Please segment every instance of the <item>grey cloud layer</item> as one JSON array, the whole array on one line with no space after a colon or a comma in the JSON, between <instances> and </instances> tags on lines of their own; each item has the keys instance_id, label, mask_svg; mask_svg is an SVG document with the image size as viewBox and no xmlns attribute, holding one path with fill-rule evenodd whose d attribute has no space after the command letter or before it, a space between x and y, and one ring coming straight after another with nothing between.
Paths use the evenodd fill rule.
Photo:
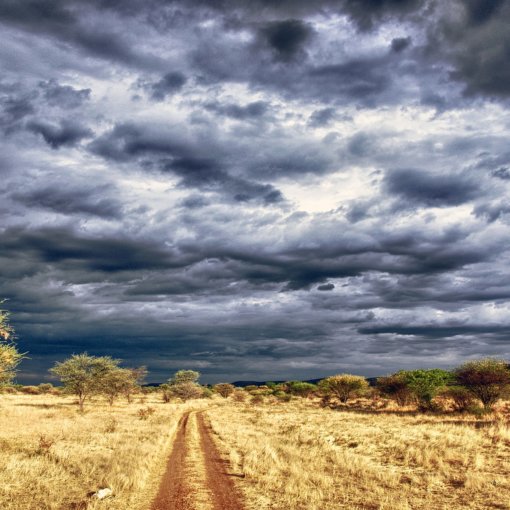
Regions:
<instances>
[{"instance_id":1,"label":"grey cloud layer","mask_svg":"<svg viewBox=\"0 0 510 510\"><path fill-rule=\"evenodd\" d=\"M19 379L39 380L53 361L78 351L110 354L132 363L146 363L158 382L178 368L198 368L210 381L246 378L316 377L342 370L376 376L406 366L445 366L473 355L508 355L508 276L510 156L508 150L509 40L510 2L471 0L443 3L425 0L217 1L36 0L26 4L8 0L0 4L0 64L1 194L0 295L8 298L23 349L31 353Z\"/></svg>"}]
</instances>

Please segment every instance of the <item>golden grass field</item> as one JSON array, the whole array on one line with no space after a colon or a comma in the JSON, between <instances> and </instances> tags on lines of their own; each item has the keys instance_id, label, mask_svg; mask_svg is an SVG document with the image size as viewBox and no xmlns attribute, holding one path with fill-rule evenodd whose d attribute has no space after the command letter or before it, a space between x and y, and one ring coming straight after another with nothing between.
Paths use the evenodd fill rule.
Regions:
<instances>
[{"instance_id":1,"label":"golden grass field","mask_svg":"<svg viewBox=\"0 0 510 510\"><path fill-rule=\"evenodd\" d=\"M89 403L81 416L72 398L46 395L0 395L0 509L5 510L65 510L70 509L149 510L168 456L178 421L185 411L206 408L205 416L213 428L215 440L230 463L231 472L245 498L246 510L307 510L370 509L377 510L430 509L510 509L510 427L504 417L491 415L480 420L451 414L438 415L322 409L314 402L299 399L286 403L272 401L257 405L231 401L217 396L210 400L163 404L158 394L151 394L143 404L138 396L133 404L117 403L111 408L101 400ZM113 488L114 497L99 501L87 495L103 487ZM156 410L146 421L139 418L138 410L149 406Z\"/></svg>"},{"instance_id":2,"label":"golden grass field","mask_svg":"<svg viewBox=\"0 0 510 510\"><path fill-rule=\"evenodd\" d=\"M73 398L47 395L0 395L0 509L5 510L55 510L90 509L133 510L147 508L158 487L159 479L163 471L178 420L186 409L203 407L203 401L186 404L159 404L159 395L149 396L146 403L139 403L139 397L130 405L118 402L111 408L100 400L86 405L84 414L79 413ZM113 489L114 497L100 501L92 499L88 494L104 487ZM146 420L140 420L138 410L152 406L156 412Z\"/></svg>"}]
</instances>

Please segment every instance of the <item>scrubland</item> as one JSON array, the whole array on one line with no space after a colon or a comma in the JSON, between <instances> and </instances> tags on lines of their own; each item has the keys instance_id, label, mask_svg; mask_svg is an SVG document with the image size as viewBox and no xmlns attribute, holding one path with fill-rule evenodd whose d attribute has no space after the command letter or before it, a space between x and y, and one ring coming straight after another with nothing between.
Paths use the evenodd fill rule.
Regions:
<instances>
[{"instance_id":1,"label":"scrubland","mask_svg":"<svg viewBox=\"0 0 510 510\"><path fill-rule=\"evenodd\" d=\"M247 509L297 510L362 509L370 510L445 509L510 509L510 427L503 419L491 421L495 416L482 420L454 415L433 415L377 411L363 411L320 409L305 401L249 406L241 404L211 409L207 414L222 450L230 461L232 473L244 477L240 485L246 496Z\"/></svg>"},{"instance_id":2,"label":"scrubland","mask_svg":"<svg viewBox=\"0 0 510 510\"><path fill-rule=\"evenodd\" d=\"M495 413L478 417L452 413L423 414L386 408L381 410L346 407L340 409L320 408L318 400L296 398L287 403L266 397L261 403L239 402L218 396L181 403L163 403L160 394L136 397L132 404L118 402L111 407L99 399L87 405L82 415L71 397L46 395L5 395L0 395L0 509L5 510L70 510L74 509L149 510L170 452L179 419L189 410L204 411L204 416L222 453L229 462L229 471L244 496L246 510L391 510L510 509L510 432L508 415ZM99 501L90 495L105 486L113 489L113 497ZM197 451L195 434L190 433L190 462ZM139 413L149 407L154 413Z\"/></svg>"},{"instance_id":3,"label":"scrubland","mask_svg":"<svg viewBox=\"0 0 510 510\"><path fill-rule=\"evenodd\" d=\"M84 413L79 413L73 398L47 395L0 395L0 509L5 510L79 510L85 509L132 510L148 508L157 488L179 419L186 410L200 407L202 403L174 404L160 404L160 397L154 395L141 404L138 396L133 404L117 403L111 407L99 400L86 406ZM99 501L90 495L104 487L113 489L113 497ZM153 408L154 412L144 413L148 408Z\"/></svg>"}]
</instances>

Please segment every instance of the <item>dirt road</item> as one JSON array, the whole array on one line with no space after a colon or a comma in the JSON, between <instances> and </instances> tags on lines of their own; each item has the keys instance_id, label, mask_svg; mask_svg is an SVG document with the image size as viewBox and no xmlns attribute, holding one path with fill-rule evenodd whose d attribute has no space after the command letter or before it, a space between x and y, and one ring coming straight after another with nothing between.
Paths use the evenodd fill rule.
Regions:
<instances>
[{"instance_id":1,"label":"dirt road","mask_svg":"<svg viewBox=\"0 0 510 510\"><path fill-rule=\"evenodd\" d=\"M158 494L153 502L151 510L243 510L243 505L239 492L234 484L232 476L228 472L228 463L222 459L212 438L210 429L201 412L188 412L181 418L171 454L168 460L166 470L161 481Z\"/></svg>"}]
</instances>

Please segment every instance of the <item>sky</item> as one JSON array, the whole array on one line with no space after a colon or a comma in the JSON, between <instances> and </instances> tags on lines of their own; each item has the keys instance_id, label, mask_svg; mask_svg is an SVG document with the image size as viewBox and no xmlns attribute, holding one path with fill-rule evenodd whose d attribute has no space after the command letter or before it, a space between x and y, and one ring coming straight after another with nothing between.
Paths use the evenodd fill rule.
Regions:
<instances>
[{"instance_id":1,"label":"sky","mask_svg":"<svg viewBox=\"0 0 510 510\"><path fill-rule=\"evenodd\" d=\"M410 368L450 367L481 356L510 357L510 307L510 1L506 0L238 0L1 0L0 9L0 291L18 335L18 347L30 357L22 363L17 381L29 384L49 380L48 368L75 353L114 356L129 366L147 365L150 381L162 382L179 369L200 370L203 382L317 378L345 371L372 377Z\"/></svg>"}]
</instances>

